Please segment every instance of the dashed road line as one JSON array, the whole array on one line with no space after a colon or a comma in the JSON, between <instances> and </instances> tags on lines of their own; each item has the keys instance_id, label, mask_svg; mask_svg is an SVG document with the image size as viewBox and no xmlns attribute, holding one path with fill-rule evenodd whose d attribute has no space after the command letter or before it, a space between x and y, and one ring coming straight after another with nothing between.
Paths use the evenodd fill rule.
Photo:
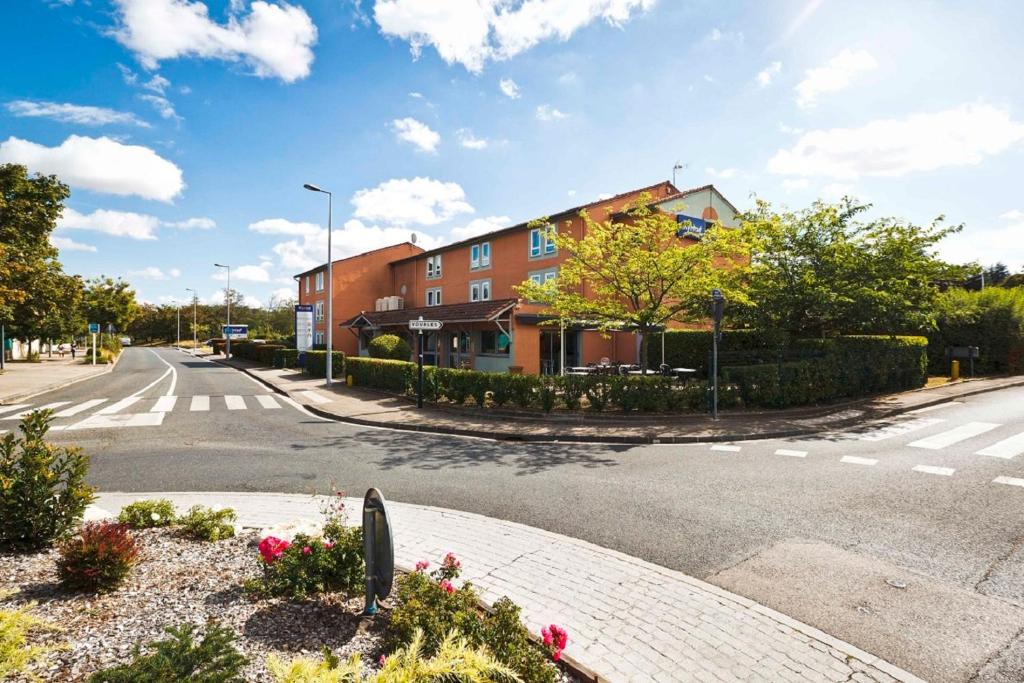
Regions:
<instances>
[{"instance_id":1,"label":"dashed road line","mask_svg":"<svg viewBox=\"0 0 1024 683\"><path fill-rule=\"evenodd\" d=\"M1013 486L1024 487L1024 479L1020 478L1016 478L1003 476L1000 476L993 480L993 484L994 483L1004 484Z\"/></svg>"},{"instance_id":2,"label":"dashed road line","mask_svg":"<svg viewBox=\"0 0 1024 683\"><path fill-rule=\"evenodd\" d=\"M970 422L951 429L908 444L911 447L933 450L938 450L998 428L1001 424L984 422Z\"/></svg>"},{"instance_id":3,"label":"dashed road line","mask_svg":"<svg viewBox=\"0 0 1024 683\"><path fill-rule=\"evenodd\" d=\"M877 459L865 458L854 456L845 456L840 459L842 463L870 466L876 465L878 461Z\"/></svg>"},{"instance_id":4,"label":"dashed road line","mask_svg":"<svg viewBox=\"0 0 1024 683\"><path fill-rule=\"evenodd\" d=\"M912 468L913 471L942 476L951 476L955 473L955 468L923 465L917 465Z\"/></svg>"},{"instance_id":5,"label":"dashed road line","mask_svg":"<svg viewBox=\"0 0 1024 683\"><path fill-rule=\"evenodd\" d=\"M741 451L741 446L729 445L716 444L711 446L711 451L733 452L737 452Z\"/></svg>"},{"instance_id":6,"label":"dashed road line","mask_svg":"<svg viewBox=\"0 0 1024 683\"><path fill-rule=\"evenodd\" d=\"M777 449L775 452L776 455L803 458L807 456L807 451L796 450L788 449Z\"/></svg>"},{"instance_id":7,"label":"dashed road line","mask_svg":"<svg viewBox=\"0 0 1024 683\"><path fill-rule=\"evenodd\" d=\"M977 455L982 455L995 457L1005 459L1011 459L1017 455L1024 453L1024 433L1020 433L1000 441L976 452Z\"/></svg>"}]
</instances>

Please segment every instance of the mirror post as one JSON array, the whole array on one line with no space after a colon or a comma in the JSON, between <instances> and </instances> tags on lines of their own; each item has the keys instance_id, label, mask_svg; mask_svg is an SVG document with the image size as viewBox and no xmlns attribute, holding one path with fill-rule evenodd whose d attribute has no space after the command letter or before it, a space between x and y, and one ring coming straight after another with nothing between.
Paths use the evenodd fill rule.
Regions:
<instances>
[{"instance_id":1,"label":"mirror post","mask_svg":"<svg viewBox=\"0 0 1024 683\"><path fill-rule=\"evenodd\" d=\"M376 597L377 593L375 580L376 572L375 561L375 511L364 505L363 514L363 535L365 570L365 599L363 615L370 616L377 614L377 606Z\"/></svg>"}]
</instances>

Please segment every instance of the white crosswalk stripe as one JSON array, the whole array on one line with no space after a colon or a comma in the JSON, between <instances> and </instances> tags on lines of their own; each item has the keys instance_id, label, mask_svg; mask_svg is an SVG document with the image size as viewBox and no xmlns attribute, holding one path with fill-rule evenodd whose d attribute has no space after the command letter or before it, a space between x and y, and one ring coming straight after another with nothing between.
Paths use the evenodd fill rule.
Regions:
<instances>
[{"instance_id":1,"label":"white crosswalk stripe","mask_svg":"<svg viewBox=\"0 0 1024 683\"><path fill-rule=\"evenodd\" d=\"M210 410L210 403L209 396L205 395L197 395L192 397L190 407L190 411L195 412L199 411L204 412Z\"/></svg>"},{"instance_id":2,"label":"white crosswalk stripe","mask_svg":"<svg viewBox=\"0 0 1024 683\"><path fill-rule=\"evenodd\" d=\"M55 418L61 418L70 417L95 407L109 400L105 398L101 398L99 399L92 399L66 409L59 412L54 415Z\"/></svg>"},{"instance_id":3,"label":"white crosswalk stripe","mask_svg":"<svg viewBox=\"0 0 1024 683\"><path fill-rule=\"evenodd\" d=\"M978 451L975 454L995 457L1005 459L1010 459L1024 452L1024 432L1016 435L1009 437Z\"/></svg>"},{"instance_id":4,"label":"white crosswalk stripe","mask_svg":"<svg viewBox=\"0 0 1024 683\"><path fill-rule=\"evenodd\" d=\"M272 395L266 395L260 394L255 396L256 399L264 409L280 409L281 406L277 402Z\"/></svg>"},{"instance_id":5,"label":"white crosswalk stripe","mask_svg":"<svg viewBox=\"0 0 1024 683\"><path fill-rule=\"evenodd\" d=\"M44 410L53 410L57 408L68 404L70 401L59 401L23 410L15 414L0 418L6 420L12 420L21 419L35 411Z\"/></svg>"},{"instance_id":6,"label":"white crosswalk stripe","mask_svg":"<svg viewBox=\"0 0 1024 683\"><path fill-rule=\"evenodd\" d=\"M913 471L944 476L951 476L955 473L955 468L922 465L913 466Z\"/></svg>"},{"instance_id":7,"label":"white crosswalk stripe","mask_svg":"<svg viewBox=\"0 0 1024 683\"><path fill-rule=\"evenodd\" d=\"M80 422L67 427L68 430L127 427L160 426L166 413L157 412L129 414L104 414L100 411Z\"/></svg>"},{"instance_id":8,"label":"white crosswalk stripe","mask_svg":"<svg viewBox=\"0 0 1024 683\"><path fill-rule=\"evenodd\" d=\"M150 410L150 412L172 412L177 401L177 396L162 396L157 401L155 405Z\"/></svg>"},{"instance_id":9,"label":"white crosswalk stripe","mask_svg":"<svg viewBox=\"0 0 1024 683\"><path fill-rule=\"evenodd\" d=\"M934 450L938 450L979 435L997 428L1001 425L995 423L981 422L970 422L954 428L908 444L911 447Z\"/></svg>"},{"instance_id":10,"label":"white crosswalk stripe","mask_svg":"<svg viewBox=\"0 0 1024 683\"><path fill-rule=\"evenodd\" d=\"M4 413L25 408L28 408L30 404L11 404L13 405L0 406L0 413Z\"/></svg>"},{"instance_id":11,"label":"white crosswalk stripe","mask_svg":"<svg viewBox=\"0 0 1024 683\"><path fill-rule=\"evenodd\" d=\"M733 452L737 452L741 451L741 446L716 444L711 446L711 451Z\"/></svg>"},{"instance_id":12,"label":"white crosswalk stripe","mask_svg":"<svg viewBox=\"0 0 1024 683\"><path fill-rule=\"evenodd\" d=\"M993 484L994 483L1004 484L1013 486L1024 487L1024 479L1020 478L1016 478L1003 476L1000 476L993 480Z\"/></svg>"},{"instance_id":13,"label":"white crosswalk stripe","mask_svg":"<svg viewBox=\"0 0 1024 683\"><path fill-rule=\"evenodd\" d=\"M95 415L110 415L118 413L128 407L139 401L141 397L135 396L129 396L99 410Z\"/></svg>"},{"instance_id":14,"label":"white crosswalk stripe","mask_svg":"<svg viewBox=\"0 0 1024 683\"><path fill-rule=\"evenodd\" d=\"M796 457L803 458L807 456L807 452L806 451L787 449L779 449L775 451L775 455L780 455L792 457Z\"/></svg>"},{"instance_id":15,"label":"white crosswalk stripe","mask_svg":"<svg viewBox=\"0 0 1024 683\"><path fill-rule=\"evenodd\" d=\"M855 435L859 440L873 442L881 441L910 433L944 422L944 420L936 418L919 418L888 425Z\"/></svg>"},{"instance_id":16,"label":"white crosswalk stripe","mask_svg":"<svg viewBox=\"0 0 1024 683\"><path fill-rule=\"evenodd\" d=\"M224 397L226 406L230 410L245 410L247 407L242 396L236 395L225 395Z\"/></svg>"},{"instance_id":17,"label":"white crosswalk stripe","mask_svg":"<svg viewBox=\"0 0 1024 683\"><path fill-rule=\"evenodd\" d=\"M877 459L865 458L853 456L845 456L840 459L842 463L863 465L870 466L876 465L878 461Z\"/></svg>"},{"instance_id":18,"label":"white crosswalk stripe","mask_svg":"<svg viewBox=\"0 0 1024 683\"><path fill-rule=\"evenodd\" d=\"M303 391L297 392L298 396L307 401L318 404L330 402L331 400L313 391L306 390L308 391Z\"/></svg>"}]
</instances>

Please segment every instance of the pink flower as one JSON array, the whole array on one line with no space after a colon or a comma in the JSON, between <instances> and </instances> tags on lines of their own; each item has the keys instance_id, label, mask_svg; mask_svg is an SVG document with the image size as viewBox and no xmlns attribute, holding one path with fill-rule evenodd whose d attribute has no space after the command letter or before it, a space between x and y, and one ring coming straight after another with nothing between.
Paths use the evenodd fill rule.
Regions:
<instances>
[{"instance_id":1,"label":"pink flower","mask_svg":"<svg viewBox=\"0 0 1024 683\"><path fill-rule=\"evenodd\" d=\"M312 550L310 546L304 546L301 552L305 555L310 555L312 551Z\"/></svg>"},{"instance_id":2,"label":"pink flower","mask_svg":"<svg viewBox=\"0 0 1024 683\"><path fill-rule=\"evenodd\" d=\"M442 579L439 584L440 588L449 594L452 594L455 590L455 588L451 582L446 579Z\"/></svg>"},{"instance_id":3,"label":"pink flower","mask_svg":"<svg viewBox=\"0 0 1024 683\"><path fill-rule=\"evenodd\" d=\"M461 568L461 563L452 552L448 552L444 558L443 565L448 568Z\"/></svg>"},{"instance_id":4,"label":"pink flower","mask_svg":"<svg viewBox=\"0 0 1024 683\"><path fill-rule=\"evenodd\" d=\"M552 657L553 661L560 661L561 657L561 650L556 650L552 655Z\"/></svg>"},{"instance_id":5,"label":"pink flower","mask_svg":"<svg viewBox=\"0 0 1024 683\"><path fill-rule=\"evenodd\" d=\"M416 571L421 572L425 570L430 566L430 562L425 560L421 560L416 563Z\"/></svg>"},{"instance_id":6,"label":"pink flower","mask_svg":"<svg viewBox=\"0 0 1024 683\"><path fill-rule=\"evenodd\" d=\"M551 630L547 627L542 627L541 632L544 646L551 646L553 642L553 638Z\"/></svg>"},{"instance_id":7,"label":"pink flower","mask_svg":"<svg viewBox=\"0 0 1024 683\"><path fill-rule=\"evenodd\" d=\"M380 657L378 662L381 667L385 666L387 658L383 653Z\"/></svg>"},{"instance_id":8,"label":"pink flower","mask_svg":"<svg viewBox=\"0 0 1024 683\"><path fill-rule=\"evenodd\" d=\"M329 541L325 541L324 544L325 549L329 549L333 548L335 544L334 543Z\"/></svg>"},{"instance_id":9,"label":"pink flower","mask_svg":"<svg viewBox=\"0 0 1024 683\"><path fill-rule=\"evenodd\" d=\"M264 561L268 564L272 564L274 560L280 557L286 549L290 546L289 542L269 535L260 542L258 549Z\"/></svg>"}]
</instances>

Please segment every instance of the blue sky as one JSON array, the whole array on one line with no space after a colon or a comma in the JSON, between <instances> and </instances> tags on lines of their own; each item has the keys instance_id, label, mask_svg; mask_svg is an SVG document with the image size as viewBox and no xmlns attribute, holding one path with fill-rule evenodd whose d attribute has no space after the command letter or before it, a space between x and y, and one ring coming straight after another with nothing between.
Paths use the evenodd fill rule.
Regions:
<instances>
[{"instance_id":1,"label":"blue sky","mask_svg":"<svg viewBox=\"0 0 1024 683\"><path fill-rule=\"evenodd\" d=\"M208 301L220 298L215 261L234 265L232 285L256 302L295 293L290 276L326 258L326 198L301 189L309 181L334 192L335 258L403 240L414 231L427 247L670 178L677 160L681 188L713 182L741 209L758 197L796 208L848 193L875 204L875 213L925 223L940 214L967 227L941 249L949 260L1005 261L1013 270L1024 270L1024 87L1017 66L1024 63L1024 2L850 2L794 0L748 3L698 0L362 0L18 0L0 8L0 159L61 175L73 190L55 239L68 272L126 276L148 302L183 300L192 286Z\"/></svg>"}]
</instances>

